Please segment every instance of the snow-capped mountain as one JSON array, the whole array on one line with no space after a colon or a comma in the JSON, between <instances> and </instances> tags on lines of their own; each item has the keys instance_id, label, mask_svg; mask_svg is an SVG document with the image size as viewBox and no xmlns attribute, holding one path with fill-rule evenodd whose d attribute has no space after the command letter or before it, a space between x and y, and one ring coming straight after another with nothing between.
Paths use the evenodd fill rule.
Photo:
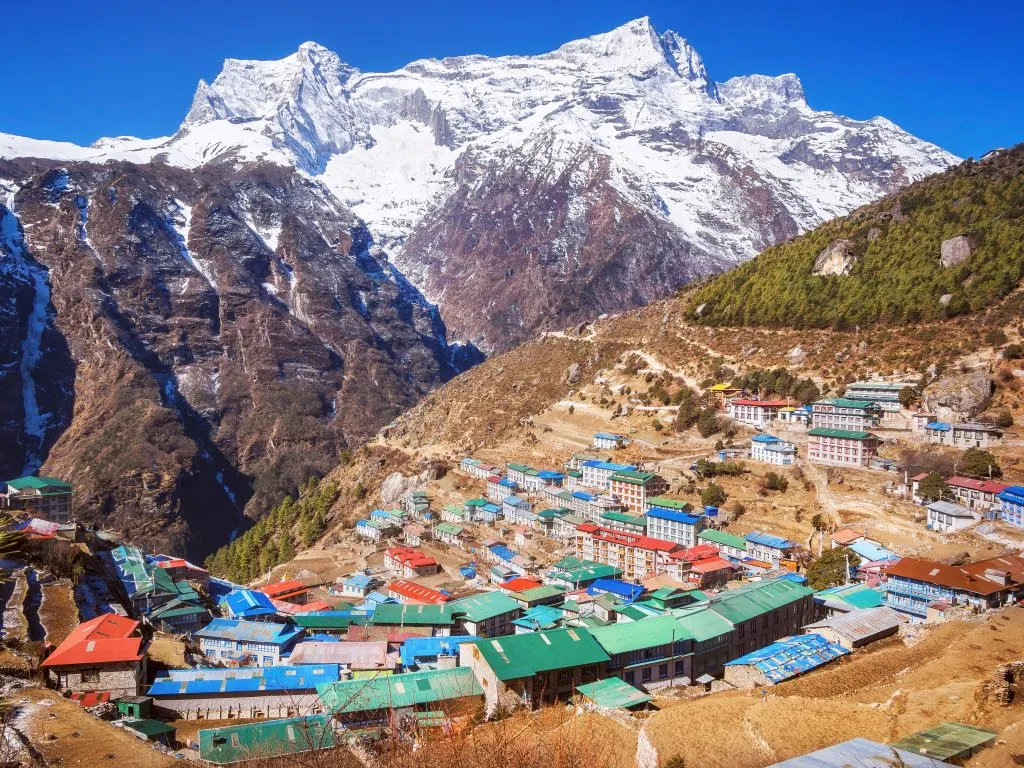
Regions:
<instances>
[{"instance_id":1,"label":"snow-capped mountain","mask_svg":"<svg viewBox=\"0 0 1024 768\"><path fill-rule=\"evenodd\" d=\"M416 61L391 73L363 73L315 42L278 61L228 60L213 83L200 82L186 118L174 136L157 140L113 139L85 147L0 136L0 156L31 155L90 161L158 159L191 169L213 161L265 161L291 165L318 179L366 223L376 242L442 310L455 332L492 348L508 347L544 324L557 325L662 296L692 277L716 271L755 255L759 250L956 162L955 156L906 133L884 118L861 121L811 109L796 75L739 77L715 83L696 50L674 31L659 34L646 18L537 56L463 56ZM640 222L657 230L656 270L628 243ZM627 287L604 281L608 274L635 282ZM547 198L539 207L519 196L533 194ZM495 277L512 283L496 290ZM542 283L514 278L525 273Z\"/></svg>"}]
</instances>

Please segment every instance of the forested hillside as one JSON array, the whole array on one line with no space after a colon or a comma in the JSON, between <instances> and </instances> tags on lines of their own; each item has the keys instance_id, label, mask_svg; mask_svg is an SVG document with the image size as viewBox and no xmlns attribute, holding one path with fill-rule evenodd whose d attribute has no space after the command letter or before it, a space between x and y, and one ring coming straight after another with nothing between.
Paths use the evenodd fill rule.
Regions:
<instances>
[{"instance_id":1,"label":"forested hillside","mask_svg":"<svg viewBox=\"0 0 1024 768\"><path fill-rule=\"evenodd\" d=\"M694 289L688 304L688 316L703 324L743 326L751 325L841 329L880 323L904 323L936 320L983 309L1012 292L1024 274L1024 145L991 153L979 162L967 161L792 240L767 249L755 259Z\"/></svg>"}]
</instances>

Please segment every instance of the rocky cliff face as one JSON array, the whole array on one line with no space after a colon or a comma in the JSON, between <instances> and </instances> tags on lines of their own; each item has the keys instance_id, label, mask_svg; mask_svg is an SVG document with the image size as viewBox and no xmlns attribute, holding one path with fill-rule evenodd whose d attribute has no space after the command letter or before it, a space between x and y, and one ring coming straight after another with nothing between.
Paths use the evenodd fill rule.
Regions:
<instances>
[{"instance_id":1,"label":"rocky cliff face","mask_svg":"<svg viewBox=\"0 0 1024 768\"><path fill-rule=\"evenodd\" d=\"M363 224L318 184L290 169L266 164L241 169L212 163L192 172L157 163L67 164L23 160L0 163L8 193L4 216L3 294L11 297L0 320L20 345L4 345L13 362L3 368L3 441L19 448L4 457L7 474L36 468L49 449L43 470L74 481L80 511L149 544L160 542L199 556L226 540L246 509L254 515L312 473L327 470L347 446L356 445L458 370L460 351L449 346L437 311L375 251Z\"/></svg>"}]
</instances>

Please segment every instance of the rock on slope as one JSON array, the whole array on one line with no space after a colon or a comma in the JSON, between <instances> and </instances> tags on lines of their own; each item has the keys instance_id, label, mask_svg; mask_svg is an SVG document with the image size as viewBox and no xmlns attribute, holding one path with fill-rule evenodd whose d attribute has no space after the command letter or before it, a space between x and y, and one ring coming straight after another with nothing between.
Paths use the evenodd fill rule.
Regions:
<instances>
[{"instance_id":1,"label":"rock on slope","mask_svg":"<svg viewBox=\"0 0 1024 768\"><path fill-rule=\"evenodd\" d=\"M365 222L374 238L451 321L453 332L492 350L506 349L544 327L554 327L663 297L693 277L719 271L803 230L949 165L956 158L879 118L860 121L810 109L797 76L747 76L716 83L691 45L675 32L658 33L646 18L537 56L462 56L416 61L391 73L363 73L313 42L280 61L228 61L213 83L201 82L178 134L162 140L108 139L86 148L0 136L0 153L83 159L164 160L190 169L218 159L284 162L318 177Z\"/></svg>"},{"instance_id":2,"label":"rock on slope","mask_svg":"<svg viewBox=\"0 0 1024 768\"><path fill-rule=\"evenodd\" d=\"M332 467L340 450L363 440L457 370L437 311L382 258L369 252L370 239L361 222L318 184L290 169L266 164L242 169L213 163L191 172L156 163L60 164L21 160L0 163L7 190L0 267L8 302L0 311L0 324L22 343L19 365L0 368L0 387L5 393L1 441L17 449L5 452L2 470L8 475L36 467L49 450L44 469L74 481L78 509L149 544L157 542L200 556L228 538L248 501L254 515L313 473Z\"/></svg>"}]
</instances>

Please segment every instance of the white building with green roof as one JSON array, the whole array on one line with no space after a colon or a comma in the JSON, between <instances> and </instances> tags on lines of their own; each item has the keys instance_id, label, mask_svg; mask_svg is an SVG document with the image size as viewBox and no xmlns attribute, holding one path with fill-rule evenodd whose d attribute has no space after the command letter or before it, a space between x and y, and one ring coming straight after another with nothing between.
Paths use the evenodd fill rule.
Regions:
<instances>
[{"instance_id":1,"label":"white building with green roof","mask_svg":"<svg viewBox=\"0 0 1024 768\"><path fill-rule=\"evenodd\" d=\"M2 485L0 499L6 507L24 512L30 516L56 523L65 523L71 521L73 489L69 483L54 477L42 476L26 476L7 481Z\"/></svg>"}]
</instances>

